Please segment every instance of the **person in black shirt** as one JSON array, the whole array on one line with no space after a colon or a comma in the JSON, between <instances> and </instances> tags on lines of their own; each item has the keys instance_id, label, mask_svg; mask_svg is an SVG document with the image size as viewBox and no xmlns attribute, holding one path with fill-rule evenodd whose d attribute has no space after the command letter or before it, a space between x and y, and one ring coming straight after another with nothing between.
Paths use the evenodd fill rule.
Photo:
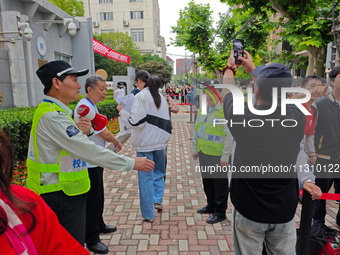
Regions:
<instances>
[{"instance_id":1,"label":"person in black shirt","mask_svg":"<svg viewBox=\"0 0 340 255\"><path fill-rule=\"evenodd\" d=\"M130 92L134 95L135 95L139 93L140 91L137 86L135 82L133 85L134 89Z\"/></svg>"},{"instance_id":2,"label":"person in black shirt","mask_svg":"<svg viewBox=\"0 0 340 255\"><path fill-rule=\"evenodd\" d=\"M277 87L278 95L278 108L267 115L255 115L245 102L244 105L244 114L240 115L233 114L233 109L236 99L228 91L223 100L224 114L228 122L228 126L236 142L236 146L234 158L234 166L236 170L232 172L231 187L231 200L234 206L233 211L233 242L235 254L261 254L264 243L268 252L272 254L295 254L296 234L294 216L298 200L298 183L294 167L299 151L299 144L303 137L305 125L305 115L294 105L286 105L286 115L281 115L280 98L281 87L292 87L292 78L289 68L281 64L275 63L264 66L255 67L249 53L245 51L245 58L239 57L246 70L256 79L255 94L256 103L255 110L271 110L274 98L272 93L273 87ZM234 84L234 74L237 67L232 52L227 65L224 69L224 83ZM313 200L321 196L321 190L313 183L304 183L304 188L309 191ZM271 173L263 173L267 166L267 170L276 169Z\"/></svg>"},{"instance_id":3,"label":"person in black shirt","mask_svg":"<svg viewBox=\"0 0 340 255\"><path fill-rule=\"evenodd\" d=\"M322 171L316 171L316 183L321 189L323 193L328 193L333 183L337 194L339 192L340 178L338 168L340 161L340 135L339 131L340 127L340 66L333 68L329 74L331 80L330 82L333 89L331 93L318 99L315 103L317 109L318 117L315 128L314 139L314 143L317 159L315 168L322 169ZM313 225L317 226L325 223L326 207L326 200L319 200L314 202L313 215ZM336 218L336 224L340 227L340 210L339 208Z\"/></svg>"}]
</instances>

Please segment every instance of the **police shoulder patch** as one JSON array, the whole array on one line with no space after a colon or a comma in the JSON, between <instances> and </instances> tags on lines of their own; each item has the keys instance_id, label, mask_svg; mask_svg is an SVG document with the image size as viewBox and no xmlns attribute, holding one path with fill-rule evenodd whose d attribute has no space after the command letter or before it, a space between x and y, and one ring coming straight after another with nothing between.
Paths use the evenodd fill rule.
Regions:
<instances>
[{"instance_id":1,"label":"police shoulder patch","mask_svg":"<svg viewBox=\"0 0 340 255\"><path fill-rule=\"evenodd\" d=\"M71 137L78 134L79 132L79 130L73 125L71 125L67 127L66 130L67 133L69 137Z\"/></svg>"}]
</instances>

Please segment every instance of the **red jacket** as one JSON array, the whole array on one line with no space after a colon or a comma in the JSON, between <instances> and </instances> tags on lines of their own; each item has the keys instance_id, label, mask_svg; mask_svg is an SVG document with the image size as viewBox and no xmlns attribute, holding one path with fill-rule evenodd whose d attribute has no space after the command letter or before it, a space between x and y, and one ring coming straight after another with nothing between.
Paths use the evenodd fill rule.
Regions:
<instances>
[{"instance_id":1,"label":"red jacket","mask_svg":"<svg viewBox=\"0 0 340 255\"><path fill-rule=\"evenodd\" d=\"M36 218L37 223L35 228L30 234L32 240L37 250L38 254L44 255L77 254L77 255L90 254L87 250L76 241L60 224L56 215L39 195L23 187L12 185L12 190L15 195L26 201L32 201L36 203L36 207L33 209L33 213ZM5 234L0 235L1 254L6 255L17 255L13 247L12 247ZM30 226L29 218L22 215L18 216L28 230Z\"/></svg>"}]
</instances>

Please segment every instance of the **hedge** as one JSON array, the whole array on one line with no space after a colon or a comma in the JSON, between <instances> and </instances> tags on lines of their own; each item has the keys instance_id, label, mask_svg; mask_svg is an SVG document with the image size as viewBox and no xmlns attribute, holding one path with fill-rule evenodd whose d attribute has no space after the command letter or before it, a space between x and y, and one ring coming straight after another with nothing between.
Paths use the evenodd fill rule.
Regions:
<instances>
[{"instance_id":1,"label":"hedge","mask_svg":"<svg viewBox=\"0 0 340 255\"><path fill-rule=\"evenodd\" d=\"M13 155L15 159L22 160L27 157L28 146L33 117L36 107L22 107L18 108L14 107L15 108L9 108L5 110L0 110L0 127L7 135L12 143L14 155ZM107 99L102 102L97 104L98 109L100 113L104 115L109 119L113 118L118 116L117 105L116 101ZM73 110L75 109L77 102L72 102L74 103L69 104L69 108Z\"/></svg>"}]
</instances>

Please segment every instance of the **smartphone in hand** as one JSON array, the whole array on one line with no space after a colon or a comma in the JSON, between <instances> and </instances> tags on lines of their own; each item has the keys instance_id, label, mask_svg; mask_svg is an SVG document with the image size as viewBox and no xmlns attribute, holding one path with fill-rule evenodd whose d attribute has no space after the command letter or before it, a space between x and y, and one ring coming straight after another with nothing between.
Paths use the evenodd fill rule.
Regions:
<instances>
[{"instance_id":1,"label":"smartphone in hand","mask_svg":"<svg viewBox=\"0 0 340 255\"><path fill-rule=\"evenodd\" d=\"M234 53L235 63L238 64L242 63L238 58L240 57L238 56L244 57L244 40L242 39L234 39L233 42L233 49Z\"/></svg>"}]
</instances>

